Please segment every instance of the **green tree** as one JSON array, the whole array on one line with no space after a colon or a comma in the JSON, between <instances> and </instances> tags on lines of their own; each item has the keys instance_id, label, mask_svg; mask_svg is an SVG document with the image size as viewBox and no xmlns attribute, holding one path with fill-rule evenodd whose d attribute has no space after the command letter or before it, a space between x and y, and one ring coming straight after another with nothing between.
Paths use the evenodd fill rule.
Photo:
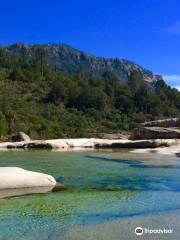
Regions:
<instances>
[{"instance_id":1,"label":"green tree","mask_svg":"<svg viewBox=\"0 0 180 240\"><path fill-rule=\"evenodd\" d=\"M136 93L136 92L140 87L141 86L144 84L143 78L141 73L135 70L131 72L128 82L128 86L129 86L132 92L132 93Z\"/></svg>"},{"instance_id":2,"label":"green tree","mask_svg":"<svg viewBox=\"0 0 180 240\"><path fill-rule=\"evenodd\" d=\"M45 49L41 47L37 47L35 51L35 57L36 65L37 63L40 67L41 76L43 76L44 70L44 66L46 63L46 53Z\"/></svg>"}]
</instances>

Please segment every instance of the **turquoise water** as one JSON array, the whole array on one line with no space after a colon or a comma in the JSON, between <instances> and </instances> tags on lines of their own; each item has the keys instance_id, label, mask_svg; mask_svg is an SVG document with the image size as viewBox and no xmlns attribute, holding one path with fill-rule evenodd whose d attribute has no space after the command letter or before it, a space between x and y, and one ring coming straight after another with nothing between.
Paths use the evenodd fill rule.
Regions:
<instances>
[{"instance_id":1,"label":"turquoise water","mask_svg":"<svg viewBox=\"0 0 180 240\"><path fill-rule=\"evenodd\" d=\"M105 152L60 152L38 151L11 151L7 152L0 152L0 167L5 166L17 166L29 170L37 171L50 174L55 177L57 181L62 182L67 188L66 190L44 194L37 194L4 199L0 199L0 239L6 240L37 239L39 240L44 239L56 240L61 239L87 239L87 232L83 234L83 229L90 227L89 239L104 239L106 238L97 236L97 226L106 225L106 230L111 231L117 222L119 227L127 220L132 221L144 218L145 219L166 214L166 219L173 214L175 215L180 209L180 161L177 159L159 159L158 164L151 159L148 161L126 159L124 154L122 160L121 153L112 154ZM133 234L124 228L118 230L129 239L128 234ZM114 233L112 232L111 240L116 239ZM157 224L165 224L161 218ZM78 231L80 236L75 236Z\"/></svg>"}]
</instances>

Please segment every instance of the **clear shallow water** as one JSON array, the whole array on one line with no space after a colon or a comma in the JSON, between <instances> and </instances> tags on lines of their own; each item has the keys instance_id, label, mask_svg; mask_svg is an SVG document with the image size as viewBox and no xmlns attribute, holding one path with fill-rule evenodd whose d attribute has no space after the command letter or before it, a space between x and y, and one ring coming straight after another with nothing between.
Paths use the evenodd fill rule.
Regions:
<instances>
[{"instance_id":1,"label":"clear shallow water","mask_svg":"<svg viewBox=\"0 0 180 240\"><path fill-rule=\"evenodd\" d=\"M176 233L173 239L178 239L178 225L177 214L179 217L180 203L180 161L177 159L159 159L158 163L151 160L131 160L120 153L115 155L104 152L52 152L44 151L16 152L10 151L8 152L0 152L0 166L16 166L24 168L28 170L38 171L50 174L67 187L67 191L56 192L45 194L38 194L4 199L0 199L0 239L6 240L25 239L51 239L55 240L62 239L107 239L122 239L135 239L133 233L135 224L147 222L146 228L157 220L157 226L168 227L168 221L172 223L174 218L174 226ZM129 225L134 224L129 230L125 221L129 221ZM103 234L107 231L111 235ZM102 234L98 232L101 228ZM121 234L121 238L117 234ZM157 239L161 239L159 235Z\"/></svg>"}]
</instances>

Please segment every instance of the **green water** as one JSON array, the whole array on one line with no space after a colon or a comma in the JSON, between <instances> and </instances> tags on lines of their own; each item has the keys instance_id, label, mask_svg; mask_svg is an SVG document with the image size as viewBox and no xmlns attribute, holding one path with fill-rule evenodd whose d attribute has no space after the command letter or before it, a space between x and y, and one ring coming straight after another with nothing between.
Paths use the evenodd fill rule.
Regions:
<instances>
[{"instance_id":1,"label":"green water","mask_svg":"<svg viewBox=\"0 0 180 240\"><path fill-rule=\"evenodd\" d=\"M165 214L166 221L170 215L176 216L180 208L180 162L177 158L168 160L160 159L158 164L152 161L128 160L121 157L121 153L116 153L116 159L113 155L106 152L59 152L37 151L10 151L8 152L0 152L0 167L5 166L17 166L25 169L47 173L55 177L57 181L61 182L68 188L64 191L55 192L44 194L39 194L3 199L0 200L0 239L6 240L36 239L41 240L48 239L52 240L77 239L106 239L104 233L99 233L100 229L103 225L109 234L112 232L111 239L125 239L129 240L132 233L125 228L121 228L126 221L140 221L137 219L150 219L155 216L161 217ZM111 229L118 224L116 228L124 237L120 238L118 235L114 235L116 230ZM158 220L158 224L164 225L162 217ZM175 239L179 239L176 233ZM86 231L90 231L88 236Z\"/></svg>"}]
</instances>

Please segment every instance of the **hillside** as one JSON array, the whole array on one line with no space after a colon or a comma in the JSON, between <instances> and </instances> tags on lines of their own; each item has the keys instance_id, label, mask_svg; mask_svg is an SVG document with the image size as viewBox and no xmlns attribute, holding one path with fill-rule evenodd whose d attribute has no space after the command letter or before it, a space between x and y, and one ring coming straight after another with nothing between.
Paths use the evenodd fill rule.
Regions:
<instances>
[{"instance_id":1,"label":"hillside","mask_svg":"<svg viewBox=\"0 0 180 240\"><path fill-rule=\"evenodd\" d=\"M44 52L47 62L51 68L51 69L61 71L61 72L76 73L82 69L88 75L99 77L101 77L103 73L109 71L113 73L117 78L125 82L127 82L132 71L138 71L146 82L151 82L156 81L162 79L162 77L154 74L150 71L130 61L122 59L114 58L108 58L96 57L90 54L73 48L67 45L63 44L54 44L32 45L26 45L19 43L18 43L5 47L4 48L8 54L15 54L19 56L19 57L26 53L27 57L31 58L31 59L35 56L37 48L42 48Z\"/></svg>"},{"instance_id":2,"label":"hillside","mask_svg":"<svg viewBox=\"0 0 180 240\"><path fill-rule=\"evenodd\" d=\"M161 77L155 75L151 72L127 60L97 58L89 54L76 50L65 45L31 45L16 44L9 46L4 46L0 48L0 138L4 140L15 131L24 131L33 138L93 137L97 136L101 137L105 133L119 133L122 131L128 131L137 126L139 123L150 120L161 119L169 117L176 117L180 115L180 94L177 90L167 86Z\"/></svg>"}]
</instances>

